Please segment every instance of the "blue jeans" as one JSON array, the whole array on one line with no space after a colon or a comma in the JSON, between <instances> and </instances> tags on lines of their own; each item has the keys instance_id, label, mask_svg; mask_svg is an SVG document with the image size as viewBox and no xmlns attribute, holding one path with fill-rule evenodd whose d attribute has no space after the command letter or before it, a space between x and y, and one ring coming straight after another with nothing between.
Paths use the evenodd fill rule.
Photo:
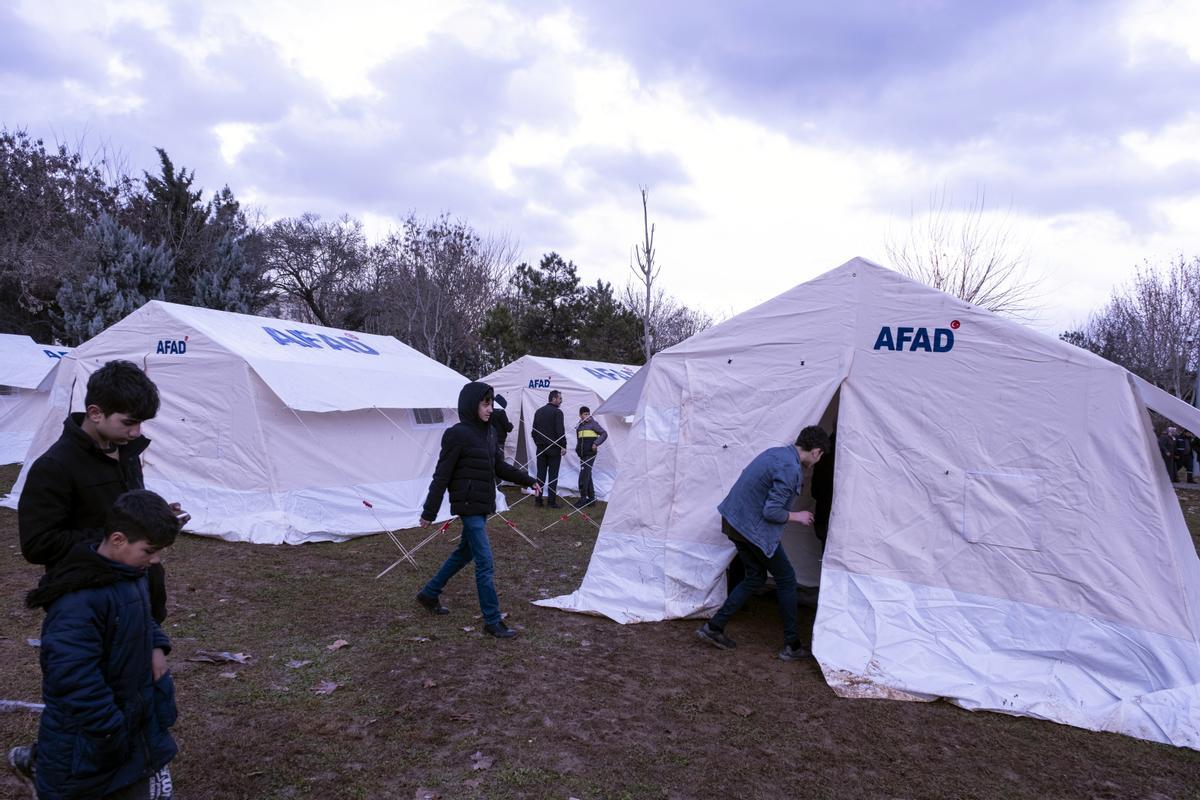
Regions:
<instances>
[{"instance_id":1,"label":"blue jeans","mask_svg":"<svg viewBox=\"0 0 1200 800\"><path fill-rule=\"evenodd\" d=\"M471 561L475 561L475 577L480 606L485 624L493 625L501 622L501 611L493 580L494 564L490 545L485 526L486 517L482 515L462 516L463 530L458 547L451 553L435 576L421 589L421 594L433 598L438 597L450 579Z\"/></svg>"},{"instance_id":2,"label":"blue jeans","mask_svg":"<svg viewBox=\"0 0 1200 800\"><path fill-rule=\"evenodd\" d=\"M775 578L778 601L784 629L785 644L797 643L797 602L795 574L782 545L777 546L774 555L768 558L755 545L734 539L734 544L745 572L745 577L729 594L725 602L708 623L713 627L722 630L732 615L738 611L752 595L765 584L768 573Z\"/></svg>"}]
</instances>

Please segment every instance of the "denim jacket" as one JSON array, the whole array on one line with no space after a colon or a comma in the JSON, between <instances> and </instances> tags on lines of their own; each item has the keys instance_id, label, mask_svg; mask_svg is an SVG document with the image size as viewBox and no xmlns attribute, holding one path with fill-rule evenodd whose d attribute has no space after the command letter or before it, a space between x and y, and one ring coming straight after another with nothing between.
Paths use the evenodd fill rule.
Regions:
<instances>
[{"instance_id":1,"label":"denim jacket","mask_svg":"<svg viewBox=\"0 0 1200 800\"><path fill-rule=\"evenodd\" d=\"M788 445L768 449L755 457L743 471L725 498L718 507L720 515L747 540L761 550L768 558L773 556L778 546L794 500L801 490L803 481L803 468L795 446Z\"/></svg>"}]
</instances>

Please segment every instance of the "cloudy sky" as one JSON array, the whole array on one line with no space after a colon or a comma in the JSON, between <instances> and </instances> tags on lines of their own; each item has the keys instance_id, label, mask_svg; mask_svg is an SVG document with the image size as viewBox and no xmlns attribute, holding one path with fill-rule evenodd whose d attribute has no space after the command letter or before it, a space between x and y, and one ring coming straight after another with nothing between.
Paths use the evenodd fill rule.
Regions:
<instances>
[{"instance_id":1,"label":"cloudy sky","mask_svg":"<svg viewBox=\"0 0 1200 800\"><path fill-rule=\"evenodd\" d=\"M530 261L553 249L576 262L585 281L627 282L632 248L641 234L640 186L648 186L664 287L685 302L721 316L741 311L857 255L885 262L887 240L902 241L936 195L964 208L981 195L1044 282L1038 328L1052 334L1081 321L1142 263L1200 254L1200 7L1194 0L1055 0L743 1L450 2L245 0L196 3L0 0L0 125L59 141L119 152L130 170L155 169L154 147L163 147L210 192L224 184L272 218L311 212L359 216L377 236L411 211L426 217L447 212L485 232L512 236Z\"/></svg>"}]
</instances>

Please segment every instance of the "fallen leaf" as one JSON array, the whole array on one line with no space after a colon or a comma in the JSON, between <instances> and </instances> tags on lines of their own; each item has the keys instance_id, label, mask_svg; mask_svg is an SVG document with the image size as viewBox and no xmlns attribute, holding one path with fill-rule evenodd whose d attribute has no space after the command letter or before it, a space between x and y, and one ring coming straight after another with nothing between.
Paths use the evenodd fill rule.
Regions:
<instances>
[{"instance_id":1,"label":"fallen leaf","mask_svg":"<svg viewBox=\"0 0 1200 800\"><path fill-rule=\"evenodd\" d=\"M335 682L327 680L322 680L315 685L312 690L315 694L325 695L330 694L340 686Z\"/></svg>"},{"instance_id":2,"label":"fallen leaf","mask_svg":"<svg viewBox=\"0 0 1200 800\"><path fill-rule=\"evenodd\" d=\"M471 632L475 630L474 626L465 626L461 629L465 632Z\"/></svg>"},{"instance_id":3,"label":"fallen leaf","mask_svg":"<svg viewBox=\"0 0 1200 800\"><path fill-rule=\"evenodd\" d=\"M237 673L233 672L223 672L219 673L219 677L226 679L237 679Z\"/></svg>"},{"instance_id":4,"label":"fallen leaf","mask_svg":"<svg viewBox=\"0 0 1200 800\"><path fill-rule=\"evenodd\" d=\"M495 760L494 757L486 756L481 751L477 751L472 756L472 769L477 770L484 770L488 769L493 765Z\"/></svg>"},{"instance_id":5,"label":"fallen leaf","mask_svg":"<svg viewBox=\"0 0 1200 800\"><path fill-rule=\"evenodd\" d=\"M421 643L422 642L427 642L431 641L429 637L419 636L411 637L407 640L409 641Z\"/></svg>"},{"instance_id":6,"label":"fallen leaf","mask_svg":"<svg viewBox=\"0 0 1200 800\"><path fill-rule=\"evenodd\" d=\"M292 669L298 669L308 665L313 662L310 660L293 660L286 662L285 666Z\"/></svg>"},{"instance_id":7,"label":"fallen leaf","mask_svg":"<svg viewBox=\"0 0 1200 800\"><path fill-rule=\"evenodd\" d=\"M423 688L435 688L438 684L434 680L426 678L423 684Z\"/></svg>"},{"instance_id":8,"label":"fallen leaf","mask_svg":"<svg viewBox=\"0 0 1200 800\"><path fill-rule=\"evenodd\" d=\"M345 647L351 646L349 642L343 639L338 639L331 644L325 648L330 651L336 651Z\"/></svg>"},{"instance_id":9,"label":"fallen leaf","mask_svg":"<svg viewBox=\"0 0 1200 800\"><path fill-rule=\"evenodd\" d=\"M736 705L731 709L732 713L742 717L748 717L753 714L753 710L747 706L741 705Z\"/></svg>"},{"instance_id":10,"label":"fallen leaf","mask_svg":"<svg viewBox=\"0 0 1200 800\"><path fill-rule=\"evenodd\" d=\"M580 645L583 647L588 647L592 644L589 640L583 639L585 640L581 640Z\"/></svg>"},{"instance_id":11,"label":"fallen leaf","mask_svg":"<svg viewBox=\"0 0 1200 800\"><path fill-rule=\"evenodd\" d=\"M419 787L414 796L414 800L441 800L442 796L441 794L433 790Z\"/></svg>"}]
</instances>

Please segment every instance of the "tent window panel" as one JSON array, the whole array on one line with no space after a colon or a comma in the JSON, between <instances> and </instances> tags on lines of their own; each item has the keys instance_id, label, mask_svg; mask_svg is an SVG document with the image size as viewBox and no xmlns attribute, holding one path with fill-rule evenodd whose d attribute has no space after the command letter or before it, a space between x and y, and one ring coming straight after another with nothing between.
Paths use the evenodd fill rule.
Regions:
<instances>
[{"instance_id":1,"label":"tent window panel","mask_svg":"<svg viewBox=\"0 0 1200 800\"><path fill-rule=\"evenodd\" d=\"M10 396L19 394L20 390L16 387L0 384L0 396Z\"/></svg>"},{"instance_id":2,"label":"tent window panel","mask_svg":"<svg viewBox=\"0 0 1200 800\"><path fill-rule=\"evenodd\" d=\"M442 426L444 423L444 418L443 409L437 408L417 408L412 409L416 425L421 426Z\"/></svg>"},{"instance_id":3,"label":"tent window panel","mask_svg":"<svg viewBox=\"0 0 1200 800\"><path fill-rule=\"evenodd\" d=\"M975 472L968 472L966 476L962 536L967 542L1026 550L1041 551L1042 531L1040 505L1042 480L1040 476Z\"/></svg>"}]
</instances>

